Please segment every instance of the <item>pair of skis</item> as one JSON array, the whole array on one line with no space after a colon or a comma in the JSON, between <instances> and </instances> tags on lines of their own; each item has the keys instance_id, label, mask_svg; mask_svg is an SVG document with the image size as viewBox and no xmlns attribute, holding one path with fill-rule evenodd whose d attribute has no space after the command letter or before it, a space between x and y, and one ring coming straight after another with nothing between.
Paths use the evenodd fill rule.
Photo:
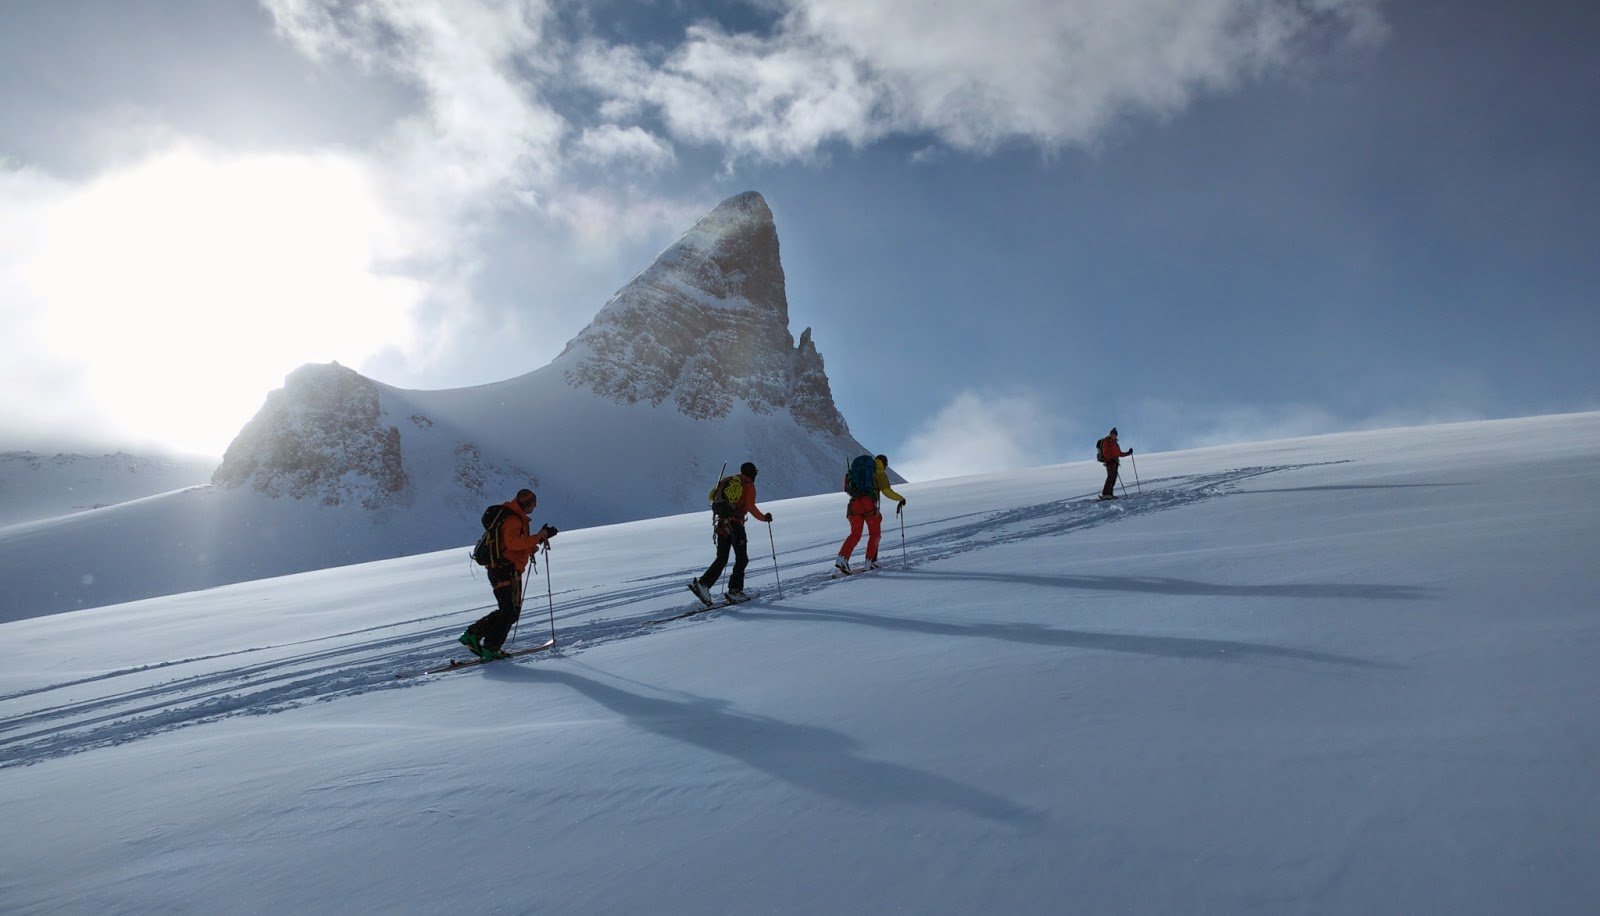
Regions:
<instances>
[{"instance_id":1,"label":"pair of skis","mask_svg":"<svg viewBox=\"0 0 1600 916\"><path fill-rule=\"evenodd\" d=\"M467 660L453 659L444 665L422 671L396 673L396 678L401 679L441 673L480 665L500 659L488 659L479 657ZM550 638L545 642L535 646L514 650L506 653L506 658L514 658L533 654L551 649L556 645L556 639Z\"/></svg>"},{"instance_id":2,"label":"pair of skis","mask_svg":"<svg viewBox=\"0 0 1600 916\"><path fill-rule=\"evenodd\" d=\"M725 608L746 602L761 596L756 593L746 593L744 598L730 598L725 595L722 601L714 601L707 604L697 591L695 596L701 600L702 606L692 608L681 613L658 619L647 620L640 624L641 627L657 625L690 617L713 610Z\"/></svg>"},{"instance_id":3,"label":"pair of skis","mask_svg":"<svg viewBox=\"0 0 1600 916\"><path fill-rule=\"evenodd\" d=\"M864 566L857 568L850 569L848 572L835 566L830 574L830 578L835 579L839 579L857 576L881 570L883 566Z\"/></svg>"}]
</instances>

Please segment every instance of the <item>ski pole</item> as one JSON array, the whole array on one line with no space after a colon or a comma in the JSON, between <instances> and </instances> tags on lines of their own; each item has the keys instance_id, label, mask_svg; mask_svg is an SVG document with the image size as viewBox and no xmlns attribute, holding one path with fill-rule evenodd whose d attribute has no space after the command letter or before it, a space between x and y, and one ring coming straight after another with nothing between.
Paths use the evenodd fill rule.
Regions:
<instances>
[{"instance_id":1,"label":"ski pole","mask_svg":"<svg viewBox=\"0 0 1600 916\"><path fill-rule=\"evenodd\" d=\"M782 599L781 582L776 559L775 540L772 530L771 521L768 522L769 536L769 543L771 547L774 566L774 573L777 584L778 598Z\"/></svg>"},{"instance_id":2,"label":"ski pole","mask_svg":"<svg viewBox=\"0 0 1600 916\"><path fill-rule=\"evenodd\" d=\"M556 639L555 634L553 618L553 591L551 586L550 561L549 557L550 551L550 547L547 540L543 546L543 552L545 556L545 568L547 583L547 601L549 605L550 635L552 642Z\"/></svg>"},{"instance_id":3,"label":"ski pole","mask_svg":"<svg viewBox=\"0 0 1600 916\"><path fill-rule=\"evenodd\" d=\"M1121 486L1123 497L1125 498L1127 497L1125 484L1119 473L1117 477L1117 483Z\"/></svg>"},{"instance_id":4,"label":"ski pole","mask_svg":"<svg viewBox=\"0 0 1600 916\"><path fill-rule=\"evenodd\" d=\"M525 570L524 575L518 595L518 600L517 605L518 615L517 619L514 623L510 641L515 644L520 625L520 619L526 592L527 585L531 575L532 569L530 568ZM533 561L532 566L537 566L536 560Z\"/></svg>"},{"instance_id":5,"label":"ski pole","mask_svg":"<svg viewBox=\"0 0 1600 916\"><path fill-rule=\"evenodd\" d=\"M1136 460L1130 453L1130 462L1136 478L1136 493L1142 496L1142 486L1140 483L1137 469Z\"/></svg>"},{"instance_id":6,"label":"ski pole","mask_svg":"<svg viewBox=\"0 0 1600 916\"><path fill-rule=\"evenodd\" d=\"M904 503L902 502L897 508L897 516L899 516L899 521L902 544L902 563L903 567L908 565L906 550L906 545L904 519Z\"/></svg>"}]
</instances>

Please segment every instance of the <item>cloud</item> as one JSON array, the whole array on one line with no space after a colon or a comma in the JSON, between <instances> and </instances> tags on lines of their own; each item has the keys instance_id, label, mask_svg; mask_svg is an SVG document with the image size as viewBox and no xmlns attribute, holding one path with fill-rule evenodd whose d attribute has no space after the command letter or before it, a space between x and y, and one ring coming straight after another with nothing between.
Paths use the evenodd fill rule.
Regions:
<instances>
[{"instance_id":1,"label":"cloud","mask_svg":"<svg viewBox=\"0 0 1600 916\"><path fill-rule=\"evenodd\" d=\"M1134 420L1118 431L1125 445L1143 437L1157 448L1183 449L1285 439L1349 431L1392 428L1484 419L1482 412L1450 406L1383 411L1365 416L1340 415L1320 406L1296 403L1272 404L1190 404L1150 399L1141 405Z\"/></svg>"},{"instance_id":2,"label":"cloud","mask_svg":"<svg viewBox=\"0 0 1600 916\"><path fill-rule=\"evenodd\" d=\"M426 111L399 124L383 150L382 160L401 177L421 179L412 187L413 205L448 216L500 205L511 194L531 202L560 178L561 144L569 129L568 121L540 97L539 51L552 13L549 4L535 0L484 0L452 3L382 0L352 5L339 0L262 0L282 35L313 58L339 54L393 74L422 91Z\"/></svg>"},{"instance_id":3,"label":"cloud","mask_svg":"<svg viewBox=\"0 0 1600 916\"><path fill-rule=\"evenodd\" d=\"M639 127L623 128L608 124L585 129L576 144L578 155L587 160L601 165L620 164L633 164L646 171L656 171L674 163L675 155L669 144Z\"/></svg>"},{"instance_id":4,"label":"cloud","mask_svg":"<svg viewBox=\"0 0 1600 916\"><path fill-rule=\"evenodd\" d=\"M881 89L871 84L860 64L844 53L799 34L770 39L746 34L730 34L711 24L689 26L685 41L658 66L650 64L642 50L589 44L577 55L577 74L608 98L602 112L620 118L658 111L670 133L686 142L723 147L735 155L752 155L773 160L805 158L825 143L840 139L860 146L882 135L874 109L882 103Z\"/></svg>"},{"instance_id":5,"label":"cloud","mask_svg":"<svg viewBox=\"0 0 1600 916\"><path fill-rule=\"evenodd\" d=\"M263 0L283 37L314 60L341 55L416 87L422 104L362 149L239 151L224 149L125 112L103 113L146 140L94 173L73 181L8 162L0 171L0 352L9 384L0 397L0 434L13 441L68 438L144 442L217 455L284 374L302 362L336 359L359 368L370 358L416 367L442 355L485 314L474 294L486 234L507 211L537 211L582 239L623 239L666 209L641 198L585 193L562 183L567 121L540 98L540 50L550 10L536 2L425 3L391 0L355 5L329 0ZM594 131L583 150L660 163L671 151L633 128Z\"/></svg>"},{"instance_id":6,"label":"cloud","mask_svg":"<svg viewBox=\"0 0 1600 916\"><path fill-rule=\"evenodd\" d=\"M1383 26L1375 0L1006 0L977 4L953 4L932 0L790 0L772 35L730 33L708 23L688 28L683 42L653 60L643 49L590 43L577 54L577 73L609 99L603 112L619 119L654 110L673 135L687 142L722 146L731 154L782 160L812 156L828 142L861 146L892 134L932 134L953 148L984 153L1016 140L1050 149L1095 142L1126 116L1173 114L1202 94L1223 92L1329 42L1366 43L1382 38Z\"/></svg>"},{"instance_id":7,"label":"cloud","mask_svg":"<svg viewBox=\"0 0 1600 916\"><path fill-rule=\"evenodd\" d=\"M1030 394L987 394L969 390L960 393L938 413L915 431L890 459L896 471L909 480L920 481L1033 466L1051 462L1053 446L1060 424L1041 400Z\"/></svg>"},{"instance_id":8,"label":"cloud","mask_svg":"<svg viewBox=\"0 0 1600 916\"><path fill-rule=\"evenodd\" d=\"M673 45L610 45L582 32L585 16L558 16L551 0L261 0L281 37L311 60L349 60L412 88L419 104L357 149L225 150L164 125L148 112L92 112L136 146L119 145L115 163L76 181L8 164L0 172L0 351L14 384L1 402L5 430L52 425L139 432L213 452L293 365L315 358L423 367L479 337L503 344L506 306L488 307L477 293L494 230L517 218L521 248L578 255L560 262L568 270L688 223L706 207L656 191L665 173L679 166L677 143L776 161L807 159L837 142L860 147L893 134L917 135L928 157L946 149L982 152L1016 140L1048 148L1092 142L1130 114L1171 114L1195 98L1290 63L1310 44L1364 40L1382 31L1375 0L1006 0L949 5L935 0L776 0L758 33L699 21ZM911 448L939 473L1012 465L1042 452L1036 431L988 427L982 414L1013 410L1017 399L970 394L956 400ZM966 422L986 430L981 443L939 439L944 428ZM516 327L539 327L539 314L521 313ZM217 417L203 433L196 417Z\"/></svg>"}]
</instances>

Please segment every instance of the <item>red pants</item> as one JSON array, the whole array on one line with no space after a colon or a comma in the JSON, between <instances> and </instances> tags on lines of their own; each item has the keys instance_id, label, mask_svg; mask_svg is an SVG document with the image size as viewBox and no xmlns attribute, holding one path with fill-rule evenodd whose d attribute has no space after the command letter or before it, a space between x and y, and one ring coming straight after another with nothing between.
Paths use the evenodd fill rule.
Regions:
<instances>
[{"instance_id":1,"label":"red pants","mask_svg":"<svg viewBox=\"0 0 1600 916\"><path fill-rule=\"evenodd\" d=\"M850 526L850 533L841 546L840 556L848 560L861 537L864 522L868 532L868 539L865 556L868 561L876 561L878 554L882 517L874 500L870 497L859 497L851 500L847 509L847 515Z\"/></svg>"}]
</instances>

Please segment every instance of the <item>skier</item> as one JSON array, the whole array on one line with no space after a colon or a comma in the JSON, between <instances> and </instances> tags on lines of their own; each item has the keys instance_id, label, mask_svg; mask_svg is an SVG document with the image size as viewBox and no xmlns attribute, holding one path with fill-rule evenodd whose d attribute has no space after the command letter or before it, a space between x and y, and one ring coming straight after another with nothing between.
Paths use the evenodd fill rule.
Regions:
<instances>
[{"instance_id":1,"label":"skier","mask_svg":"<svg viewBox=\"0 0 1600 916\"><path fill-rule=\"evenodd\" d=\"M1100 461L1106 466L1107 476L1100 498L1102 500L1116 499L1114 488L1118 478L1120 457L1132 456L1133 452L1131 448L1125 451L1121 450L1117 439L1118 431L1113 427L1106 436L1097 443Z\"/></svg>"},{"instance_id":2,"label":"skier","mask_svg":"<svg viewBox=\"0 0 1600 916\"><path fill-rule=\"evenodd\" d=\"M498 607L468 627L457 640L486 661L509 657L501 648L520 615L522 604L522 575L535 551L557 534L557 528L547 524L534 533L529 533L530 514L537 504L537 498L533 491L525 488L518 491L514 499L504 503L498 534L499 550L488 567L488 576Z\"/></svg>"},{"instance_id":3,"label":"skier","mask_svg":"<svg viewBox=\"0 0 1600 916\"><path fill-rule=\"evenodd\" d=\"M862 487L860 481L852 485L852 475L848 470L845 479L845 491L852 496L847 506L847 517L850 527L850 533L841 546L835 566L840 573L848 575L853 572L848 561L861 537L863 523L867 528L868 538L865 556L867 571L879 568L877 561L882 517L879 507L880 495L885 495L897 501L897 514L903 512L907 500L891 488L887 472L888 458L880 453L872 459L870 487ZM867 461L866 456L862 456L851 464Z\"/></svg>"},{"instance_id":4,"label":"skier","mask_svg":"<svg viewBox=\"0 0 1600 916\"><path fill-rule=\"evenodd\" d=\"M752 462L746 461L740 466L740 474L720 480L712 495L726 494L735 482L739 488L738 496L727 509L725 514L718 513L714 504L717 556L702 576L689 581L688 587L708 608L715 603L710 590L720 576L728 560L730 548L735 556L725 597L731 604L748 599L743 589L745 571L748 561L745 517L747 513L761 521L770 524L773 518L772 513L765 513L756 506L756 490L754 482L758 469Z\"/></svg>"}]
</instances>

